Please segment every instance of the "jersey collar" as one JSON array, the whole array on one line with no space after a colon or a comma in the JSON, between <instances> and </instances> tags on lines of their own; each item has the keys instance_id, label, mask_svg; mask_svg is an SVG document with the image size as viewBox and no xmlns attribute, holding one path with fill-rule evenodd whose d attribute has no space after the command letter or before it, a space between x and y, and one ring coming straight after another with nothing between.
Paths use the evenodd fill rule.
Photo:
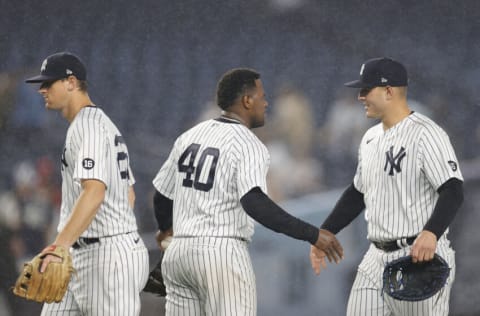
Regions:
<instances>
[{"instance_id":1,"label":"jersey collar","mask_svg":"<svg viewBox=\"0 0 480 316\"><path fill-rule=\"evenodd\" d=\"M225 123L242 124L241 123L240 121L236 119L223 116L221 116L217 118L214 120Z\"/></svg>"}]
</instances>

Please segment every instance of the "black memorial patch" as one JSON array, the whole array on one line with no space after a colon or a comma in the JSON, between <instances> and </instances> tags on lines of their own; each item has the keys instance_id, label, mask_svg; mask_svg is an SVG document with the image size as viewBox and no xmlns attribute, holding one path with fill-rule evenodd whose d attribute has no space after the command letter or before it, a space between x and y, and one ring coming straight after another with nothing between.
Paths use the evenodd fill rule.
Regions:
<instances>
[{"instance_id":1,"label":"black memorial patch","mask_svg":"<svg viewBox=\"0 0 480 316\"><path fill-rule=\"evenodd\" d=\"M85 158L84 160L83 158L82 164L83 168L88 170L92 169L95 165L95 163L93 159L89 158Z\"/></svg>"}]
</instances>

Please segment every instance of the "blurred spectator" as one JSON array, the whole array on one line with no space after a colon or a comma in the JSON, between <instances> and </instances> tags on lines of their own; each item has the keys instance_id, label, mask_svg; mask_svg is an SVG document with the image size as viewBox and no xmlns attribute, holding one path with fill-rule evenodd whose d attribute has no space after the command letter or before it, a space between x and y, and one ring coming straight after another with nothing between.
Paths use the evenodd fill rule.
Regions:
<instances>
[{"instance_id":1,"label":"blurred spectator","mask_svg":"<svg viewBox=\"0 0 480 316\"><path fill-rule=\"evenodd\" d=\"M14 284L17 274L16 259L21 251L21 243L18 237L21 221L20 210L14 193L9 191L0 192L0 253L2 254L0 257L0 294L4 297L3 301L10 305L6 308L10 311L16 310L16 308L10 292L10 288Z\"/></svg>"},{"instance_id":2,"label":"blurred spectator","mask_svg":"<svg viewBox=\"0 0 480 316\"><path fill-rule=\"evenodd\" d=\"M36 170L38 179L37 186L38 194L47 200L47 212L50 214L47 214L48 223L44 223L47 230L45 231L44 238L47 244L52 242L57 233L56 230L60 214L61 200L61 189L59 181L59 175L55 173L55 165L51 158L43 156L36 160Z\"/></svg>"},{"instance_id":3,"label":"blurred spectator","mask_svg":"<svg viewBox=\"0 0 480 316\"><path fill-rule=\"evenodd\" d=\"M269 0L269 2L273 9L274 9L280 12L285 12L283 13L297 9L303 6L305 1L303 0Z\"/></svg>"},{"instance_id":4,"label":"blurred spectator","mask_svg":"<svg viewBox=\"0 0 480 316\"><path fill-rule=\"evenodd\" d=\"M420 113L429 117L433 117L435 116L431 108L428 106L416 100L412 99L408 99L407 102L409 106L412 111Z\"/></svg>"},{"instance_id":5,"label":"blurred spectator","mask_svg":"<svg viewBox=\"0 0 480 316\"><path fill-rule=\"evenodd\" d=\"M18 232L21 239L21 245L17 249L17 257L20 263L31 258L47 243L47 239L51 228L54 211L59 208L58 197L57 197L59 189L52 181L53 168L51 168L51 162L45 158L39 158L37 167L29 161L22 161L13 168L13 196L10 192L9 197L15 197L11 201L20 217L20 224L18 228Z\"/></svg>"},{"instance_id":6,"label":"blurred spectator","mask_svg":"<svg viewBox=\"0 0 480 316\"><path fill-rule=\"evenodd\" d=\"M209 101L205 106L202 112L201 112L199 116L196 120L196 122L201 122L205 120L218 118L221 114L221 112L220 108L216 105L215 101Z\"/></svg>"},{"instance_id":7,"label":"blurred spectator","mask_svg":"<svg viewBox=\"0 0 480 316\"><path fill-rule=\"evenodd\" d=\"M45 239L51 223L55 192L59 188L52 185L52 169L49 169L46 158L41 158L38 162L37 170L30 161L22 161L13 168L12 177L12 190L0 193L0 236L1 240L0 251L3 254L0 259L0 291L9 305L12 315L20 315L35 314L39 312L39 304L30 303L13 296L10 289L14 283L23 262L30 260L45 243Z\"/></svg>"},{"instance_id":8,"label":"blurred spectator","mask_svg":"<svg viewBox=\"0 0 480 316\"><path fill-rule=\"evenodd\" d=\"M18 136L22 141L26 145L36 141L36 135L38 131L46 126L47 120L47 116L42 98L39 98L38 94L35 89L32 89L23 82L28 72L21 71L13 78L17 84L14 88L13 106L10 117L9 127L16 131Z\"/></svg>"},{"instance_id":9,"label":"blurred spectator","mask_svg":"<svg viewBox=\"0 0 480 316\"><path fill-rule=\"evenodd\" d=\"M315 125L313 112L311 104L301 92L292 88L283 88L269 108L273 113L273 118L264 131L267 135L262 136L270 153L271 159L270 170L268 176L269 193L273 200L279 201L292 198L319 191L322 186L322 164L314 158L312 149L315 132Z\"/></svg>"},{"instance_id":10,"label":"blurred spectator","mask_svg":"<svg viewBox=\"0 0 480 316\"><path fill-rule=\"evenodd\" d=\"M10 113L12 111L14 94L13 90L14 82L11 77L8 73L0 73L0 132L3 132L5 130Z\"/></svg>"},{"instance_id":11,"label":"blurred spectator","mask_svg":"<svg viewBox=\"0 0 480 316\"><path fill-rule=\"evenodd\" d=\"M357 151L363 134L372 123L365 117L365 112L362 104L354 99L350 91L341 91L338 98L333 103L325 121L325 125L321 128L319 136L320 142L320 147L324 150L319 154L324 158L326 166L325 171L325 180L327 185L333 187L343 186L347 185L352 178L354 174L357 157Z\"/></svg>"}]
</instances>

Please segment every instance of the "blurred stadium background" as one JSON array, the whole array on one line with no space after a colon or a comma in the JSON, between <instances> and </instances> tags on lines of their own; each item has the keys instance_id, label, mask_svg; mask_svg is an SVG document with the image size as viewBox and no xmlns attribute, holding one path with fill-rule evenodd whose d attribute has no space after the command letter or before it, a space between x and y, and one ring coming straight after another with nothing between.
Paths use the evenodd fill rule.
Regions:
<instances>
[{"instance_id":1,"label":"blurred stadium background","mask_svg":"<svg viewBox=\"0 0 480 316\"><path fill-rule=\"evenodd\" d=\"M451 227L450 237L457 252L457 272L451 300L451 315L462 316L480 315L478 300L480 277L476 270L480 262L478 226L480 218L477 205L480 191L480 127L480 99L478 87L480 83L480 5L478 1L355 1L280 0L178 1L152 0L123 1L18 1L0 0L0 250L2 254L0 261L0 315L38 315L39 305L16 300L8 291L17 268L51 240L54 233L59 205L59 162L67 124L58 113L47 113L34 88L23 83L25 77L38 73L43 58L57 51L68 50L80 56L87 65L90 96L114 120L128 143L136 179L138 225L150 248L152 266L158 256L153 237L155 227L151 201L152 190L151 181L165 159L176 136L200 120L217 116L219 112L214 105L215 84L222 73L233 67L248 66L261 72L270 104L266 126L255 131L270 149L272 164L269 176L271 196L293 214L319 224L332 207L342 189L350 183L354 172L359 137L373 123L364 118L363 108L355 101L355 92L342 87L343 82L355 79L363 60L386 55L406 64L410 77L410 103L414 109L433 118L447 131L458 154L466 181L466 201ZM343 315L356 267L367 246L365 222L361 217L339 235L347 253L341 265L331 266L317 278L311 271L308 260L308 245L268 231L259 226L250 248L257 278L259 315ZM163 315L164 300L143 293L143 315Z\"/></svg>"}]
</instances>

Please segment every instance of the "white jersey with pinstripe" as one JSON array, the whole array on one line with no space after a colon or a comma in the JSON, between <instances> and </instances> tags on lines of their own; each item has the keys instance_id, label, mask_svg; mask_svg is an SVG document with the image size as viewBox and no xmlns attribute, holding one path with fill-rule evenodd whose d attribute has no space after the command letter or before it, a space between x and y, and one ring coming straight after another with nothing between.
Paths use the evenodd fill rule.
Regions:
<instances>
[{"instance_id":1,"label":"white jersey with pinstripe","mask_svg":"<svg viewBox=\"0 0 480 316\"><path fill-rule=\"evenodd\" d=\"M68 129L62 159L62 197L61 214L58 229L61 230L65 225L82 190L80 183L81 179L96 179L102 181L106 186L105 199L91 224L81 237L96 237L111 236L137 230L135 215L129 205L128 198L129 186L135 183L134 177L130 168L128 150L121 133L113 123L99 107L88 106L83 108L76 116Z\"/></svg>"},{"instance_id":2,"label":"white jersey with pinstripe","mask_svg":"<svg viewBox=\"0 0 480 316\"><path fill-rule=\"evenodd\" d=\"M139 294L145 285L148 274L148 252L138 233L135 215L128 201L129 186L135 183L129 163L127 147L118 129L100 108L93 106L88 106L81 109L69 126L61 161L62 165L62 203L58 231L62 230L65 225L82 190L81 179L97 179L106 185L105 197L94 218L79 240L80 248L71 250L74 264L77 274L72 278L67 293L61 303L45 304L41 315L140 315L140 299ZM98 238L98 242L87 244L80 241L84 238Z\"/></svg>"},{"instance_id":3,"label":"white jersey with pinstripe","mask_svg":"<svg viewBox=\"0 0 480 316\"><path fill-rule=\"evenodd\" d=\"M447 134L437 124L427 117L418 113L413 113L389 129L384 131L382 123L369 129L364 136L360 145L358 166L354 180L354 187L363 194L366 207L365 215L368 225L368 239L374 241L390 241L415 236L420 233L433 212L438 196L437 189L451 178L463 179L454 150ZM391 300L381 293L383 268L386 263L409 253L411 246L389 253L378 250L372 245L360 265L350 296L347 315L448 315L448 299L455 272L454 253L446 236L448 229L438 242L437 251L451 266L451 274L445 288L431 299L425 301L410 303Z\"/></svg>"},{"instance_id":4,"label":"white jersey with pinstripe","mask_svg":"<svg viewBox=\"0 0 480 316\"><path fill-rule=\"evenodd\" d=\"M173 226L174 238L165 253L162 266L167 287L167 315L217 315L256 315L256 304L255 281L247 246L253 234L253 221L243 209L240 203L240 198L254 187L259 187L266 193L266 176L270 159L266 147L249 129L237 121L223 118L203 122L184 133L177 139L169 156L153 181L154 186L160 193L173 200Z\"/></svg>"},{"instance_id":5,"label":"white jersey with pinstripe","mask_svg":"<svg viewBox=\"0 0 480 316\"><path fill-rule=\"evenodd\" d=\"M253 221L241 207L240 198L252 188L258 186L266 193L266 175L270 158L267 150L263 143L245 126L236 122L232 123L223 122L216 120L208 120L194 127L179 137L176 141L169 157L158 173L153 182L154 187L161 193L174 201L173 228L176 237L185 236L235 237L250 240L253 233Z\"/></svg>"}]
</instances>

